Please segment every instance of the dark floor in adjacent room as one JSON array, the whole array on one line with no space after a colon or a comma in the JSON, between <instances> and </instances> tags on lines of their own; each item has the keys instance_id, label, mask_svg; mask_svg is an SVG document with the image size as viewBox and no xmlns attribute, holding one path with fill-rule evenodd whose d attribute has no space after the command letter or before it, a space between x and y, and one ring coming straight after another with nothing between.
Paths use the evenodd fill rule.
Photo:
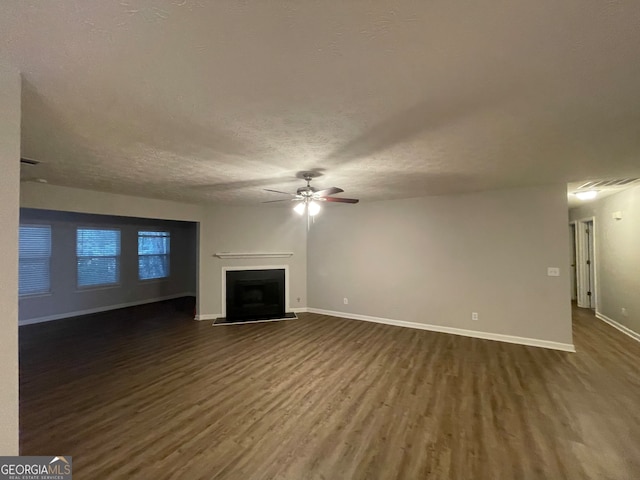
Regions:
<instances>
[{"instance_id":1,"label":"dark floor in adjacent room","mask_svg":"<svg viewBox=\"0 0 640 480\"><path fill-rule=\"evenodd\" d=\"M600 321L589 310L573 309L576 354L311 314L299 314L300 320L213 328L210 322L192 321L192 310L174 302L156 304L20 328L20 410L22 455L73 455L74 479L328 479L630 479L640 478L640 344Z\"/></svg>"}]
</instances>

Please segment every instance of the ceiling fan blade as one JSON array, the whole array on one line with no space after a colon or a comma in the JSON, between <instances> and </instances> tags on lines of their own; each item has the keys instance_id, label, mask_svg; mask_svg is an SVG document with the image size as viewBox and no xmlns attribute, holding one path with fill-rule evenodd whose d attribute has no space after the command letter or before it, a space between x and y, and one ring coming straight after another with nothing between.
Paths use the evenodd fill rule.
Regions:
<instances>
[{"instance_id":1,"label":"ceiling fan blade","mask_svg":"<svg viewBox=\"0 0 640 480\"><path fill-rule=\"evenodd\" d=\"M260 203L268 203L283 202L292 201L293 199L292 200L288 199L280 199L278 200L264 201Z\"/></svg>"},{"instance_id":2,"label":"ceiling fan blade","mask_svg":"<svg viewBox=\"0 0 640 480\"><path fill-rule=\"evenodd\" d=\"M276 190L269 189L263 189L270 192L282 194L292 196L296 196L296 194L288 193L289 192L284 192Z\"/></svg>"},{"instance_id":3,"label":"ceiling fan blade","mask_svg":"<svg viewBox=\"0 0 640 480\"><path fill-rule=\"evenodd\" d=\"M340 188L336 187L331 187L326 189L317 191L313 195L316 196L325 197L326 196L344 192L344 190Z\"/></svg>"},{"instance_id":4,"label":"ceiling fan blade","mask_svg":"<svg viewBox=\"0 0 640 480\"><path fill-rule=\"evenodd\" d=\"M359 202L359 199L344 198L336 197L322 197L317 200L327 201L330 202L347 203L354 204Z\"/></svg>"}]
</instances>

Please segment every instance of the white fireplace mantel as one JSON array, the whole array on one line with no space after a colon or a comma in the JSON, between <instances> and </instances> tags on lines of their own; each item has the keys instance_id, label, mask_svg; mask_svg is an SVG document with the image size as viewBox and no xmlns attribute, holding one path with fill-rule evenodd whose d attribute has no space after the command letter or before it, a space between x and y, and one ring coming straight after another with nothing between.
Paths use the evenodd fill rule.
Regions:
<instances>
[{"instance_id":1,"label":"white fireplace mantel","mask_svg":"<svg viewBox=\"0 0 640 480\"><path fill-rule=\"evenodd\" d=\"M247 258L245 259L264 258L287 258L292 256L294 252L218 252L212 256L217 257L223 259L240 259Z\"/></svg>"}]
</instances>

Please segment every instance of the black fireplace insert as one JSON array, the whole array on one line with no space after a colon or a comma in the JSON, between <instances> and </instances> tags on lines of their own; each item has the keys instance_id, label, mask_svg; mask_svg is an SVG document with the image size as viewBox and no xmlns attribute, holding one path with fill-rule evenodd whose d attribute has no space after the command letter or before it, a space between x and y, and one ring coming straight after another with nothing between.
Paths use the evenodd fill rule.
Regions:
<instances>
[{"instance_id":1,"label":"black fireplace insert","mask_svg":"<svg viewBox=\"0 0 640 480\"><path fill-rule=\"evenodd\" d=\"M277 318L283 318L285 314L285 269L269 269L267 270L227 270L226 275L226 317L228 321L263 320Z\"/></svg>"}]
</instances>

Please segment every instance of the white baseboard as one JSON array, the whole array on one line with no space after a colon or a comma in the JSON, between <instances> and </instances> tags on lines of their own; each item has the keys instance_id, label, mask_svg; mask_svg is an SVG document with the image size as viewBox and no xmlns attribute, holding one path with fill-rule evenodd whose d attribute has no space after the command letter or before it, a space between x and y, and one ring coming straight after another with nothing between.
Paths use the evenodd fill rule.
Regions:
<instances>
[{"instance_id":1,"label":"white baseboard","mask_svg":"<svg viewBox=\"0 0 640 480\"><path fill-rule=\"evenodd\" d=\"M573 344L562 343L538 339L506 335L494 333L462 329L458 328L434 325L362 315L349 313L325 310L313 308L307 308L308 312L338 317L404 327L463 336L504 342L571 352L575 352L575 348Z\"/></svg>"},{"instance_id":2,"label":"white baseboard","mask_svg":"<svg viewBox=\"0 0 640 480\"><path fill-rule=\"evenodd\" d=\"M610 325L635 340L640 342L640 333L634 331L614 320L599 312L595 312L595 316L599 319Z\"/></svg>"},{"instance_id":3,"label":"white baseboard","mask_svg":"<svg viewBox=\"0 0 640 480\"><path fill-rule=\"evenodd\" d=\"M300 307L296 308L291 308L290 311L294 313L305 313L309 310L308 309L307 307Z\"/></svg>"},{"instance_id":4,"label":"white baseboard","mask_svg":"<svg viewBox=\"0 0 640 480\"><path fill-rule=\"evenodd\" d=\"M141 305L190 296L195 296L195 293L190 292L183 293L143 300L112 305L77 311L39 317L21 320L18 323L19 326L29 325L79 316L102 312Z\"/></svg>"}]
</instances>

